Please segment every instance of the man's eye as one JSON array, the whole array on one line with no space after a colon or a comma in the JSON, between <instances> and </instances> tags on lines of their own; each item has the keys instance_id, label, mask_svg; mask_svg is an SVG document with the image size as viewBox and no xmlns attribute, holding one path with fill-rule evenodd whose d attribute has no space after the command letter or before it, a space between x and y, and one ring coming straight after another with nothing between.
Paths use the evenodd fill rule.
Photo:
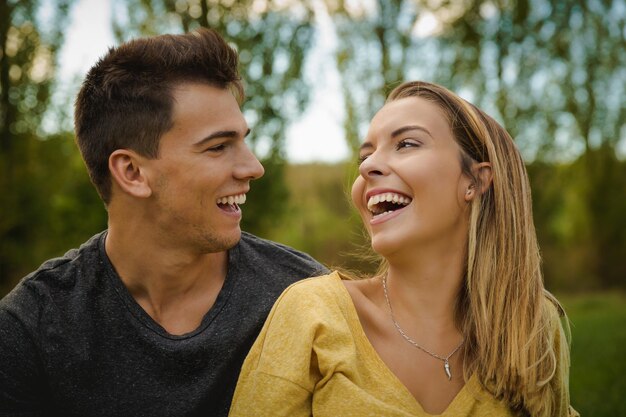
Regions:
<instances>
[{"instance_id":1,"label":"man's eye","mask_svg":"<svg viewBox=\"0 0 626 417\"><path fill-rule=\"evenodd\" d=\"M360 155L358 158L358 165L361 165L369 156L369 154L365 154L367 155Z\"/></svg>"},{"instance_id":2,"label":"man's eye","mask_svg":"<svg viewBox=\"0 0 626 417\"><path fill-rule=\"evenodd\" d=\"M216 145L206 149L207 152L218 152L223 151L226 147L226 145L224 144L219 144L217 145Z\"/></svg>"}]
</instances>

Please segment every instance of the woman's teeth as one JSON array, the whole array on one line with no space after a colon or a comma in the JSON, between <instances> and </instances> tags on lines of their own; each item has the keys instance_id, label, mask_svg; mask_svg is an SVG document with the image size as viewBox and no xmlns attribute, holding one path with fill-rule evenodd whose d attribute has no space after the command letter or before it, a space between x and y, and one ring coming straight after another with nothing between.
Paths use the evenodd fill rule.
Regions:
<instances>
[{"instance_id":1,"label":"woman's teeth","mask_svg":"<svg viewBox=\"0 0 626 417\"><path fill-rule=\"evenodd\" d=\"M368 210L374 215L385 214L394 211L407 205L412 201L412 199L397 193L388 192L388 193L377 194L369 198L367 205Z\"/></svg>"}]
</instances>

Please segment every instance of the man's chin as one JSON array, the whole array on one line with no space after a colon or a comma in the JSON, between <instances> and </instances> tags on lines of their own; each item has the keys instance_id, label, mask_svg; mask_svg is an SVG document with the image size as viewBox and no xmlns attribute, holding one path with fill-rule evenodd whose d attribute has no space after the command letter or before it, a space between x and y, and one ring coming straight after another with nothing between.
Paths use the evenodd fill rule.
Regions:
<instances>
[{"instance_id":1,"label":"man's chin","mask_svg":"<svg viewBox=\"0 0 626 417\"><path fill-rule=\"evenodd\" d=\"M225 249L223 250L228 250L232 248L238 244L241 239L241 235L242 233L240 228L237 228L236 233L234 233L226 240L225 245Z\"/></svg>"},{"instance_id":2,"label":"man's chin","mask_svg":"<svg viewBox=\"0 0 626 417\"><path fill-rule=\"evenodd\" d=\"M220 252L229 250L236 246L239 242L241 238L241 230L242 229L238 228L229 233L218 236L214 235L208 236L204 239L207 244L205 248L207 252Z\"/></svg>"}]
</instances>

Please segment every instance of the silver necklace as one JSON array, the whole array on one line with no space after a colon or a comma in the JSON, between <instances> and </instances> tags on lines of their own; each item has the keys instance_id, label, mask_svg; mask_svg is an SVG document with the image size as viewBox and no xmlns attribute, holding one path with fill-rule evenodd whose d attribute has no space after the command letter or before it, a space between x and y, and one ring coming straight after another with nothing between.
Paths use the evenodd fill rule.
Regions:
<instances>
[{"instance_id":1,"label":"silver necklace","mask_svg":"<svg viewBox=\"0 0 626 417\"><path fill-rule=\"evenodd\" d=\"M451 380L451 370L449 360L460 348L464 344L464 339L462 339L458 346L450 353L446 356L441 356L428 350L420 345L407 335L402 329L396 320L394 316L393 310L389 299L387 287L387 276L385 275L382 280L383 289L386 302L390 312L390 316L393 323L397 330L400 334L407 342L431 356L444 362L444 370L449 380Z\"/></svg>"}]
</instances>

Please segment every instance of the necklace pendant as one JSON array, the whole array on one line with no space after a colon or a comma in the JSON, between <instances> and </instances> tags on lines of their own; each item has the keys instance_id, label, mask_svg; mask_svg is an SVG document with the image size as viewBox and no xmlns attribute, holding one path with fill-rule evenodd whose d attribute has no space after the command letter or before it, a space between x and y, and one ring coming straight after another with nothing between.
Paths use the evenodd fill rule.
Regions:
<instances>
[{"instance_id":1,"label":"necklace pendant","mask_svg":"<svg viewBox=\"0 0 626 417\"><path fill-rule=\"evenodd\" d=\"M448 378L448 380L451 380L451 373L449 364L448 360L445 360L444 365L444 369L446 374Z\"/></svg>"}]
</instances>

